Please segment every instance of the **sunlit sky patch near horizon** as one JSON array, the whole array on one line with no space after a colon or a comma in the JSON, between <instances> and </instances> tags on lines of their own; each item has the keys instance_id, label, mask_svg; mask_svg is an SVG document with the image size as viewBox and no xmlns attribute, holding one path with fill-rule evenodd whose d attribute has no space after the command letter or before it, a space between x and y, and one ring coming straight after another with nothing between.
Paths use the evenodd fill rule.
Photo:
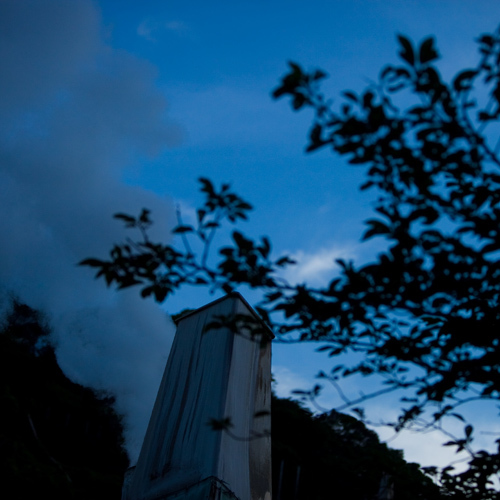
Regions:
<instances>
[{"instance_id":1,"label":"sunlit sky patch near horizon","mask_svg":"<svg viewBox=\"0 0 500 500\"><path fill-rule=\"evenodd\" d=\"M416 40L435 34L445 76L474 63L476 51L474 38L500 24L499 1L414 0L288 1L277 0L168 2L156 0L77 0L70 3L59 0L5 0L0 3L0 162L0 201L4 216L0 223L4 237L0 257L0 282L7 292L16 293L34 307L44 308L51 316L63 366L75 380L117 392L119 409L127 413L129 450L134 460L152 400L174 330L161 309L130 294L118 295L93 280L90 272L74 265L84 257L102 255L125 234L112 219L113 212L137 212L143 207L151 208L157 236L166 238L175 221L175 205L179 203L188 216L200 200L197 177L208 177L216 183L227 182L255 207L250 220L239 228L253 236L269 235L277 254L290 253L301 262L287 277L293 282L322 283L334 270L333 260L340 257L367 261L378 246L359 244L364 219L370 216L371 196L358 192L364 169L349 167L327 150L310 156L303 153L311 115L293 113L286 102L274 102L270 95L292 59L309 68L323 68L331 77L324 83L327 94L335 98L345 89L362 90L385 64L396 61L396 33L403 33ZM319 368L327 369L331 360L314 353L314 346L275 346L274 367L278 383L288 387L293 380L311 381ZM178 293L163 308L171 314L215 299L203 290ZM405 438L404 448L409 459L422 459L422 438ZM79 335L67 336L68 327L77 324ZM249 294L248 301L259 300L257 295ZM439 451L429 453L430 462Z\"/></svg>"}]
</instances>

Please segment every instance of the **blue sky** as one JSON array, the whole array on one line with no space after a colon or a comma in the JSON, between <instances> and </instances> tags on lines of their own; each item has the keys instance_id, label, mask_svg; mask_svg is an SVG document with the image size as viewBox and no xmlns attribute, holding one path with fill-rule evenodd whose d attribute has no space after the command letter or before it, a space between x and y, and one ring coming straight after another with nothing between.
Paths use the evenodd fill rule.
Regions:
<instances>
[{"instance_id":1,"label":"blue sky","mask_svg":"<svg viewBox=\"0 0 500 500\"><path fill-rule=\"evenodd\" d=\"M94 282L88 271L74 266L83 257L102 255L124 235L110 217L117 211L135 212L144 206L152 208L158 237L167 236L174 222L174 206L180 204L187 219L199 201L197 178L204 175L217 183L231 182L235 190L254 205L251 220L240 228L254 236L270 235L276 253L289 252L298 258L301 264L288 276L295 281L322 282L332 273L334 257L369 258L375 248L358 244L364 221L370 214L370 198L356 190L364 174L326 151L310 155L303 154L311 115L292 112L285 101L273 101L270 96L291 59L308 68L323 68L330 76L324 90L334 98L344 89L362 90L386 63L396 61L396 32L417 40L435 34L442 57L441 68L445 76L474 63L476 50L473 40L481 33L495 29L500 21L499 1L383 1L375 0L287 2L281 0L225 1L110 1L4 0L0 5L0 52L3 78L0 82L0 195L4 216L1 226L4 242L0 255L0 278L6 293L14 292L35 307L45 308L52 320L61 363L73 379L119 393L119 408L127 413L129 449L134 456L169 346L174 329L159 307L136 298L134 292L117 295ZM328 368L328 362L309 347L275 347L274 368L280 393L311 382L319 368ZM164 305L172 314L185 307L196 307L214 298L203 292L182 292ZM409 459L423 461L428 452L417 438L406 437L394 447L404 446Z\"/></svg>"}]
</instances>

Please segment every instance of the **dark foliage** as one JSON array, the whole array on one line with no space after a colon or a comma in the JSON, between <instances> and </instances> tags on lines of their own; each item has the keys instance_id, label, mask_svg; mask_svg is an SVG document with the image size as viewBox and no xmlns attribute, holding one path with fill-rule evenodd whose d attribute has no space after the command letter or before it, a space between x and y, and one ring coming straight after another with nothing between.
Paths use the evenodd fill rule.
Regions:
<instances>
[{"instance_id":1,"label":"dark foliage","mask_svg":"<svg viewBox=\"0 0 500 500\"><path fill-rule=\"evenodd\" d=\"M448 419L463 420L461 406L476 401L491 401L494 409L500 397L500 168L498 132L500 113L500 31L478 37L479 57L476 66L462 70L449 81L443 80L436 65L438 54L433 38L426 38L418 47L402 35L398 37L400 64L384 66L377 81L360 93L346 91L338 111L322 94L319 86L326 75L321 71L307 72L293 62L273 97L289 97L294 111L309 107L314 113L307 152L327 147L354 166L366 166L366 181L360 188L376 190L375 217L368 220L364 240L379 236L387 242L386 249L370 263L356 267L353 262L339 261L339 272L324 289L289 285L278 278L281 267L291 264L289 257L272 258L270 240L253 241L237 231L232 232L233 244L219 250L220 262L210 267L207 257L213 235L224 219L232 223L245 216L250 206L225 186L219 191L206 179L201 180L206 202L198 211L197 227L180 224L173 232L182 236L182 248L152 243L147 239L148 212L137 217L118 215L129 226L141 229L143 239L114 247L109 260L88 259L81 264L97 267L97 275L120 287L141 285L143 297L152 294L160 301L184 284L205 285L229 291L243 284L263 290L264 298L258 310L273 326L278 337L325 343L323 350L333 357L350 352L360 353L363 359L355 365L338 365L321 378L336 385L339 378L355 374L380 376L385 380L382 392L403 391L403 407L399 419L391 424L397 430L418 424L424 429L439 427ZM500 494L490 489L489 481L500 469L500 453L473 450L474 425L464 422L463 434L445 444L470 452L469 468L462 474L452 476L450 468L443 471L442 479L453 497L485 499L500 498ZM188 237L199 238L204 248L199 258L191 249Z\"/></svg>"},{"instance_id":2,"label":"dark foliage","mask_svg":"<svg viewBox=\"0 0 500 500\"><path fill-rule=\"evenodd\" d=\"M73 383L67 379L58 366L53 349L48 340L49 330L40 313L21 303L15 302L0 334L0 395L2 412L0 418L0 467L4 492L9 491L9 499L41 498L62 499L120 499L124 471L129 464L123 445L121 421L113 409L113 399L109 397L97 397L92 390Z\"/></svg>"},{"instance_id":3,"label":"dark foliage","mask_svg":"<svg viewBox=\"0 0 500 500\"><path fill-rule=\"evenodd\" d=\"M380 443L377 435L365 427L363 423L352 417L335 411L320 417L313 417L310 412L295 401L285 399L273 398L272 409L273 497L277 499L314 500L330 499L335 491L343 497L355 500L375 499L385 484L394 494L394 498L401 500L412 500L417 499L436 500L445 498L435 484L421 472L418 465L405 463L401 451L390 449L384 444Z\"/></svg>"}]
</instances>

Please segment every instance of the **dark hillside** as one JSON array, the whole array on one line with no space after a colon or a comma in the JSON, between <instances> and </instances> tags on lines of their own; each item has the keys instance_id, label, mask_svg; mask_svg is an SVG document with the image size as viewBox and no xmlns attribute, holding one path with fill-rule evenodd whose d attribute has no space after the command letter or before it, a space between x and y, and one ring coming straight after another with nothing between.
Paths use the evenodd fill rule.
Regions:
<instances>
[{"instance_id":1,"label":"dark hillside","mask_svg":"<svg viewBox=\"0 0 500 500\"><path fill-rule=\"evenodd\" d=\"M364 424L351 416L335 412L317 418L293 400L274 398L272 409L273 491L273 500L325 500L333 498L345 498L351 500L374 500L378 498L393 498L397 500L434 500L443 499L438 487L420 471L418 465L406 462L401 451L392 449L380 442L376 433L366 428Z\"/></svg>"},{"instance_id":2,"label":"dark hillside","mask_svg":"<svg viewBox=\"0 0 500 500\"><path fill-rule=\"evenodd\" d=\"M20 303L14 303L0 335L0 444L0 469L2 473L4 490L13 492L8 498L19 499L47 497L52 499L120 499L123 472L129 464L123 445L121 421L112 407L112 398L98 397L93 391L72 382L63 374L57 363L53 349L47 340L49 331L40 313Z\"/></svg>"}]
</instances>

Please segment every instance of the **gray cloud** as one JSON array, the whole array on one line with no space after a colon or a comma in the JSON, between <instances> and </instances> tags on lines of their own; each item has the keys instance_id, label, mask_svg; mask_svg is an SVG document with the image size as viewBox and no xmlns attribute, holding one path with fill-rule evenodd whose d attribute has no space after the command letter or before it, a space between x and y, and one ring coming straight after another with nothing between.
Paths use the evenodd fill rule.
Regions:
<instances>
[{"instance_id":1,"label":"gray cloud","mask_svg":"<svg viewBox=\"0 0 500 500\"><path fill-rule=\"evenodd\" d=\"M161 309L138 298L136 292L115 294L93 280L90 272L75 265L81 258L106 254L113 242L123 239L123 230L110 216L117 211L136 213L143 207L151 208L162 222L154 230L167 234L173 211L171 202L139 188L125 185L121 180L124 167L129 168L177 143L181 135L178 127L167 119L165 98L155 85L155 69L146 62L112 48L103 42L99 12L91 1L34 0L4 0L0 5L0 203L2 214L0 229L3 239L0 249L0 283L30 305L47 311L54 328L58 357L66 373L78 382L116 393L119 410L126 413L128 450L134 461L171 341L174 327Z\"/></svg>"}]
</instances>

